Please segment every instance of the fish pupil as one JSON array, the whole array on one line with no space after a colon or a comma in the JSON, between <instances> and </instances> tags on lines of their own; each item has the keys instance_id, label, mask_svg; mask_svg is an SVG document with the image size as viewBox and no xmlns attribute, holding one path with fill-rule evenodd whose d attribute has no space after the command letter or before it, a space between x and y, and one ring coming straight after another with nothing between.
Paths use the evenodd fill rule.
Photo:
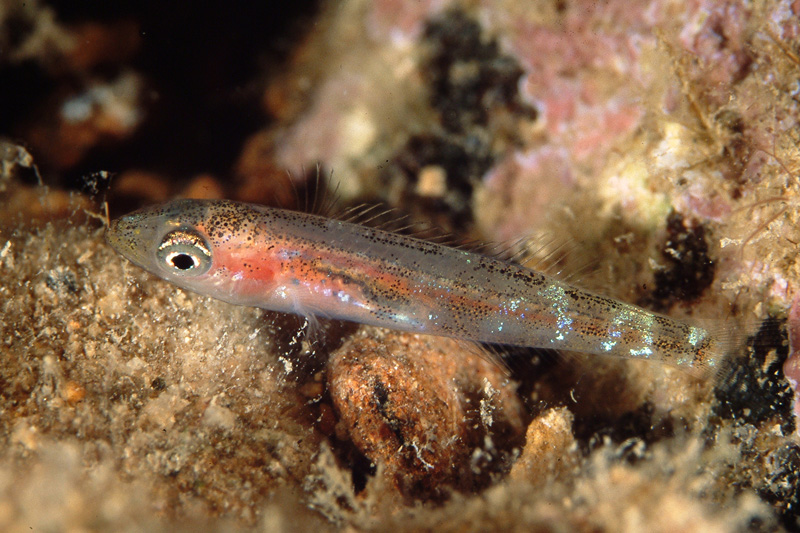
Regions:
<instances>
[{"instance_id":1,"label":"fish pupil","mask_svg":"<svg viewBox=\"0 0 800 533\"><path fill-rule=\"evenodd\" d=\"M183 253L185 254L176 254L171 258L171 262L174 267L180 270L188 270L196 266L196 261L191 255Z\"/></svg>"}]
</instances>

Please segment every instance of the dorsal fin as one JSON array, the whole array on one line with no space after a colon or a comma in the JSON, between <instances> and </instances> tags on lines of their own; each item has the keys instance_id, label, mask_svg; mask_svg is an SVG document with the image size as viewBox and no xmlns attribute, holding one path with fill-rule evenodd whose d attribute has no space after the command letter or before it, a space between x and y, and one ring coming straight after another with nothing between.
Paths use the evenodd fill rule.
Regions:
<instances>
[{"instance_id":1,"label":"dorsal fin","mask_svg":"<svg viewBox=\"0 0 800 533\"><path fill-rule=\"evenodd\" d=\"M305 173L306 178L301 185L289 175L295 198L295 206L280 206L395 233L515 263L539 271L563 281L573 283L597 266L597 259L586 261L577 268L566 269L569 259L580 247L577 243L546 236L535 237L531 234L502 242L491 242L446 232L431 224L411 220L411 215L396 207L391 207L380 201L366 201L346 207L339 207L339 183L331 172L326 174L318 164L313 174Z\"/></svg>"}]
</instances>

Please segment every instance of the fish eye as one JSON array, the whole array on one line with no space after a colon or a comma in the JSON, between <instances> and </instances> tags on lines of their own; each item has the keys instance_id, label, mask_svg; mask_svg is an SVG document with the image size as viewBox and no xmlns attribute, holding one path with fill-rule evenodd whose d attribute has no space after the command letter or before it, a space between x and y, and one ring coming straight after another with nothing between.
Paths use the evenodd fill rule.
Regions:
<instances>
[{"instance_id":1,"label":"fish eye","mask_svg":"<svg viewBox=\"0 0 800 533\"><path fill-rule=\"evenodd\" d=\"M158 248L156 254L162 267L174 274L185 276L194 276L201 275L208 271L211 265L211 253L207 242L201 234L191 229L179 229L166 234Z\"/></svg>"}]
</instances>

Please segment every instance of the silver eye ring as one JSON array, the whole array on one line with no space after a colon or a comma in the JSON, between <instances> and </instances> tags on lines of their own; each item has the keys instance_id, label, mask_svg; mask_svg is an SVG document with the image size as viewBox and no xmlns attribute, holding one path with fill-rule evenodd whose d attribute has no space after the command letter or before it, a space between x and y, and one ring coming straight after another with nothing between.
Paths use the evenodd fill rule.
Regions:
<instances>
[{"instance_id":1,"label":"silver eye ring","mask_svg":"<svg viewBox=\"0 0 800 533\"><path fill-rule=\"evenodd\" d=\"M197 231L187 228L182 228L166 234L158 248L156 253L161 267L170 273L181 276L197 276L206 273L212 265L212 255L210 249L204 237Z\"/></svg>"}]
</instances>

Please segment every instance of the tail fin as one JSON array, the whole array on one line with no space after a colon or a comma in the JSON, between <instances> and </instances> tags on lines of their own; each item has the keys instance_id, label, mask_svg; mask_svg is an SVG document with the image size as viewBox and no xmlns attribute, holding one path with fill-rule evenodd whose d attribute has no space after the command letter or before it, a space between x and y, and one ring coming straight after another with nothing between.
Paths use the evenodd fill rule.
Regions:
<instances>
[{"instance_id":1,"label":"tail fin","mask_svg":"<svg viewBox=\"0 0 800 533\"><path fill-rule=\"evenodd\" d=\"M725 379L730 373L731 366L746 347L748 340L758 328L758 321L742 321L731 318L725 319L702 319L695 321L696 326L709 333L699 351L699 357L691 366L690 373L695 371L699 376L717 382Z\"/></svg>"}]
</instances>

